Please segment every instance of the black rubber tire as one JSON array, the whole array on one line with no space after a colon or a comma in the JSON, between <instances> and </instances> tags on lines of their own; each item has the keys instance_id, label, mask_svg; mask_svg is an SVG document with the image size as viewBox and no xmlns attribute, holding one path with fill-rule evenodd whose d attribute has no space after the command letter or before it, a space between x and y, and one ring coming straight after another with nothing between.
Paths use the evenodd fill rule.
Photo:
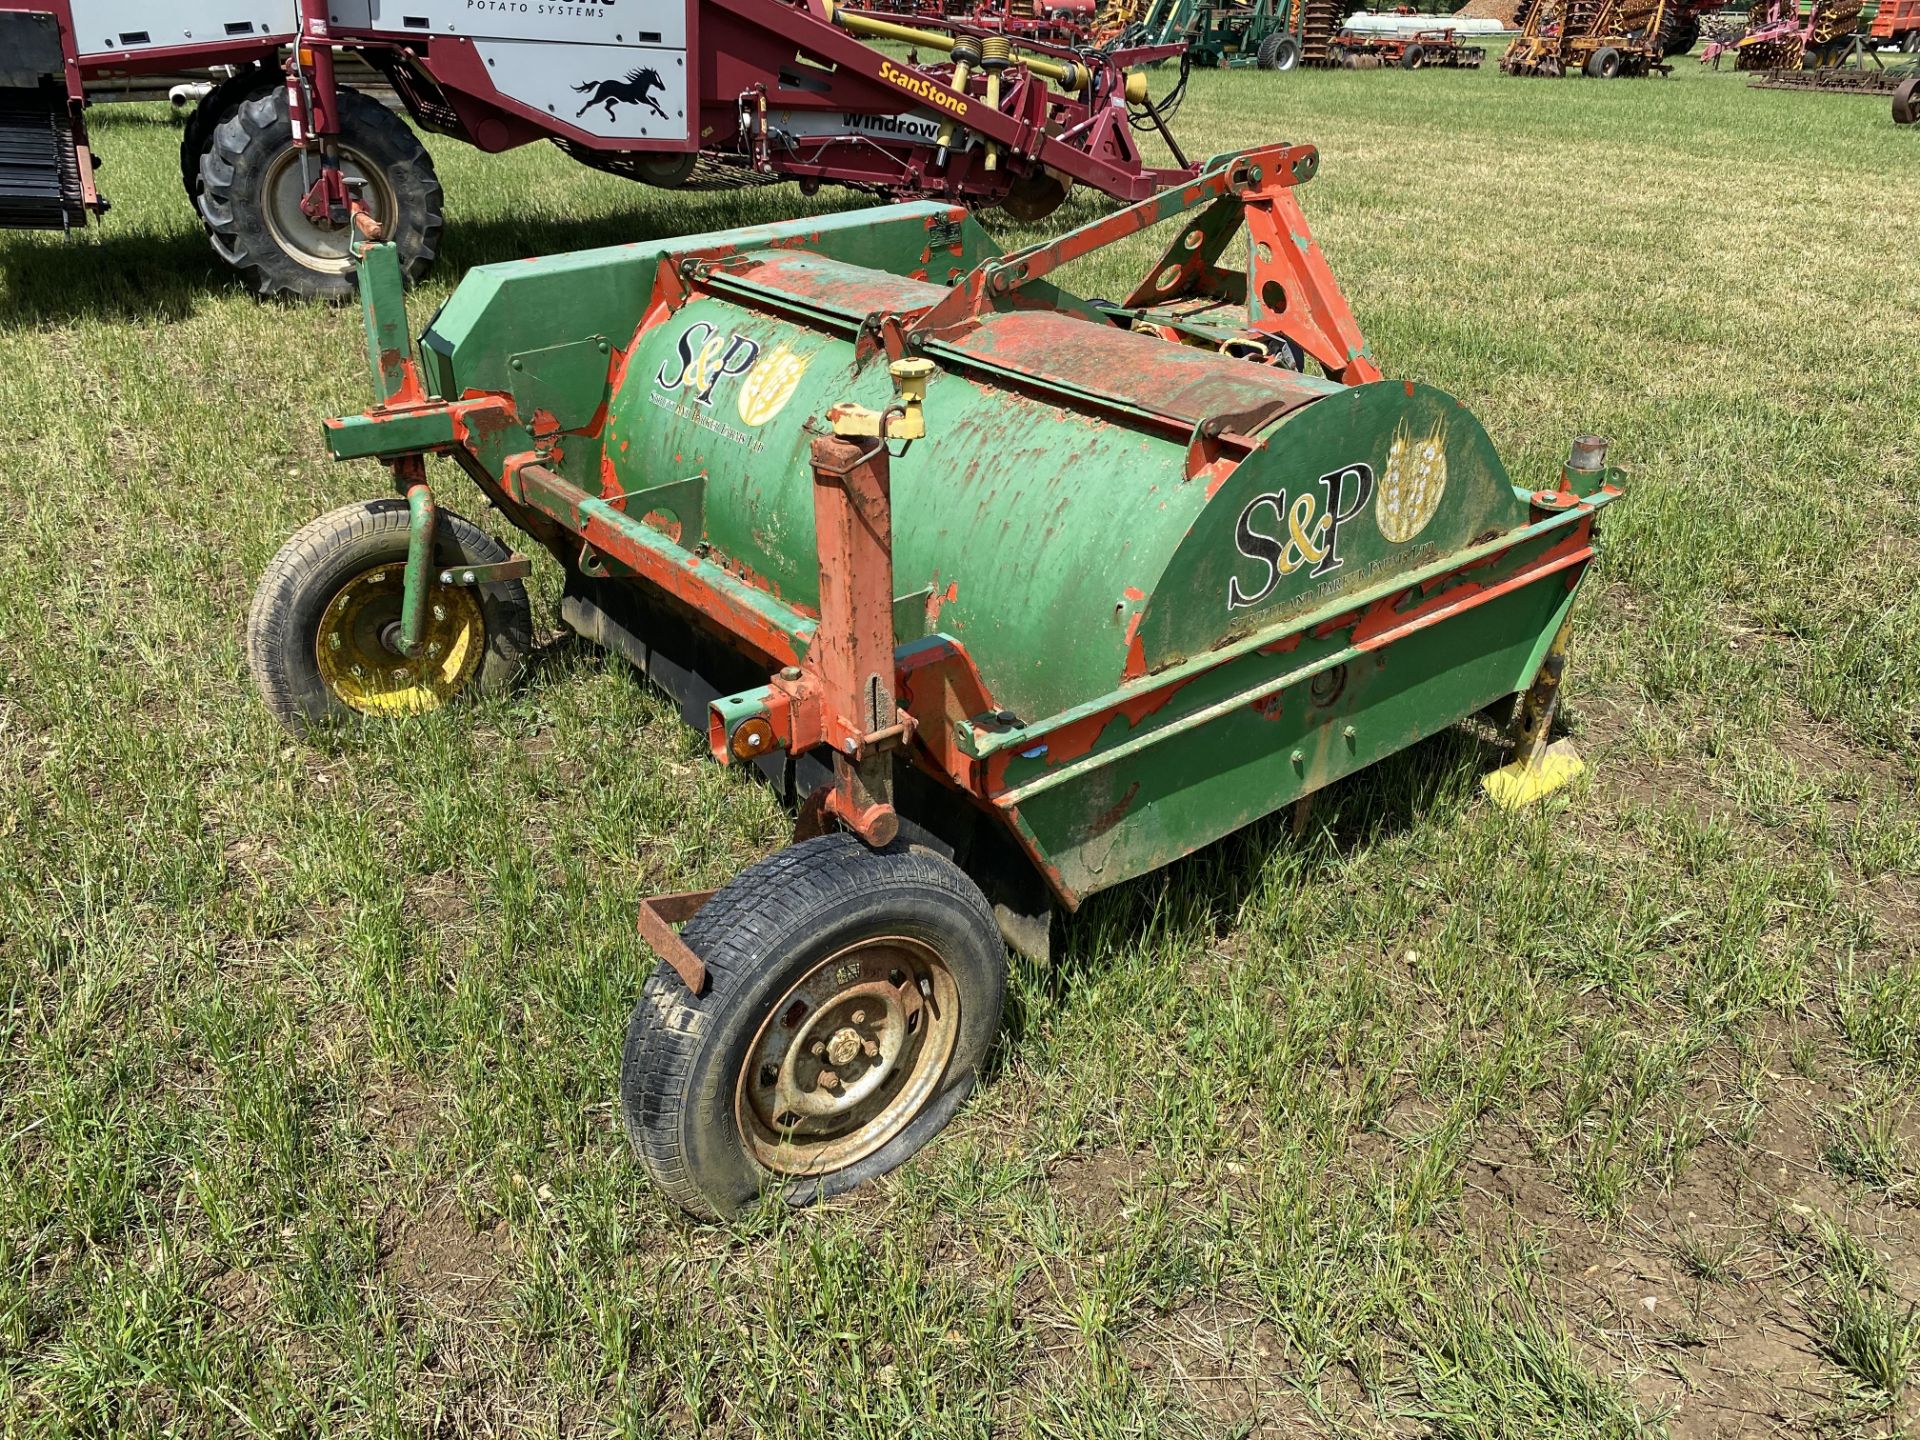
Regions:
<instances>
[{"instance_id":1,"label":"black rubber tire","mask_svg":"<svg viewBox=\"0 0 1920 1440\"><path fill-rule=\"evenodd\" d=\"M1610 79L1618 76L1622 66L1622 58L1618 49L1608 46L1602 46L1592 52L1585 63L1584 70L1587 77L1599 79Z\"/></svg>"},{"instance_id":2,"label":"black rubber tire","mask_svg":"<svg viewBox=\"0 0 1920 1440\"><path fill-rule=\"evenodd\" d=\"M1893 94L1891 111L1893 122L1897 125L1911 125L1920 122L1920 76L1912 76L1900 82Z\"/></svg>"},{"instance_id":3,"label":"black rubber tire","mask_svg":"<svg viewBox=\"0 0 1920 1440\"><path fill-rule=\"evenodd\" d=\"M1401 69L1415 70L1420 69L1424 61L1424 48L1417 44L1411 44L1403 51L1398 62Z\"/></svg>"},{"instance_id":4,"label":"black rubber tire","mask_svg":"<svg viewBox=\"0 0 1920 1440\"><path fill-rule=\"evenodd\" d=\"M180 157L183 185L198 214L198 203L202 188L202 162L218 127L231 119L241 104L285 81L258 64L240 67L232 76L220 81L209 94L199 101L186 120L180 148Z\"/></svg>"},{"instance_id":5,"label":"black rubber tire","mask_svg":"<svg viewBox=\"0 0 1920 1440\"><path fill-rule=\"evenodd\" d=\"M1685 14L1675 20L1669 28L1663 47L1663 59L1686 55L1693 50L1701 37L1701 23L1697 14Z\"/></svg>"},{"instance_id":6,"label":"black rubber tire","mask_svg":"<svg viewBox=\"0 0 1920 1440\"><path fill-rule=\"evenodd\" d=\"M944 1127L969 1093L1001 1019L1007 972L1006 947L981 890L953 863L927 849L899 842L873 851L852 834L834 833L801 842L749 867L712 898L683 929L682 938L707 964L708 984L696 997L663 961L648 978L627 1029L620 1074L621 1108L630 1142L649 1174L674 1203L698 1219L726 1219L749 1207L766 1191L796 1206L843 1192L898 1167ZM801 976L848 944L882 934L903 934L935 946L955 979L961 1012L955 1048L932 1096L903 1130L867 1158L824 1175L789 1181L762 1168L742 1143L733 1103L740 1069L763 1021Z\"/></svg>"},{"instance_id":7,"label":"black rubber tire","mask_svg":"<svg viewBox=\"0 0 1920 1440\"><path fill-rule=\"evenodd\" d=\"M1300 47L1291 35L1274 31L1262 39L1256 51L1256 64L1258 69L1278 71L1289 71L1295 69L1300 59Z\"/></svg>"},{"instance_id":8,"label":"black rubber tire","mask_svg":"<svg viewBox=\"0 0 1920 1440\"><path fill-rule=\"evenodd\" d=\"M248 667L267 710L290 729L301 735L325 726L355 723L365 718L344 704L325 684L316 656L317 631L328 606L349 581L375 567L406 559L410 514L405 500L389 498L352 503L323 515L296 532L278 552L258 583L247 618ZM465 693L494 695L510 687L522 672L534 645L531 606L523 583L515 579L479 587L485 651ZM435 552L438 565L495 563L511 558L508 549L462 516L444 508L439 512Z\"/></svg>"},{"instance_id":9,"label":"black rubber tire","mask_svg":"<svg viewBox=\"0 0 1920 1440\"><path fill-rule=\"evenodd\" d=\"M1902 53L1911 54L1920 54L1920 30L1906 32L1900 43L1900 49Z\"/></svg>"},{"instance_id":10,"label":"black rubber tire","mask_svg":"<svg viewBox=\"0 0 1920 1440\"><path fill-rule=\"evenodd\" d=\"M276 239L267 220L262 190L275 160L293 144L286 91L283 85L245 101L216 130L202 160L200 211L217 254L237 271L251 290L265 298L284 296L346 303L356 297L356 284L351 269L321 269L308 265ZM443 227L443 193L430 156L408 124L371 98L344 87L339 92L341 124L340 144L364 157L384 178L397 211L386 224L386 238L397 244L406 280L417 281L429 271L437 255Z\"/></svg>"}]
</instances>

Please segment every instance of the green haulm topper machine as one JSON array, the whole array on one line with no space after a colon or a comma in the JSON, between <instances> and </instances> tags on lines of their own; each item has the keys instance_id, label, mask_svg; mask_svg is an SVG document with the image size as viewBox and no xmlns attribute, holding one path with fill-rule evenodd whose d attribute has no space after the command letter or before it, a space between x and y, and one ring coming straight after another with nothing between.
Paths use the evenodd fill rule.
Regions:
<instances>
[{"instance_id":1,"label":"green haulm topper machine","mask_svg":"<svg viewBox=\"0 0 1920 1440\"><path fill-rule=\"evenodd\" d=\"M899 1164L945 1124L969 1091L1000 1018L1008 945L1044 957L1053 912L1165 865L1473 714L1515 697L1512 762L1487 778L1497 800L1516 804L1566 781L1579 761L1549 734L1576 593L1594 553L1596 514L1622 491L1600 440L1579 438L1560 471L1514 484L1475 417L1439 390L1381 376L1293 196L1317 165L1311 146L1274 146L1216 159L1196 179L1047 243L1003 254L963 208L919 203L475 269L412 345L392 247L366 236L359 275L378 405L324 427L332 455L389 465L398 494L331 513L292 537L262 581L249 622L249 658L268 706L295 729L426 709L510 682L532 636L522 557L439 503L425 460L445 456L562 571L566 625L628 659L679 702L720 763L758 769L798 811L796 841L713 893L637 898L640 930L662 961L639 990L619 1082L632 1144L666 1193L695 1215L727 1215L771 1192L795 1201L837 1192ZM1050 279L1062 265L1162 221L1170 240L1124 302L1085 300ZM1244 229L1245 266L1221 263Z\"/></svg>"}]
</instances>

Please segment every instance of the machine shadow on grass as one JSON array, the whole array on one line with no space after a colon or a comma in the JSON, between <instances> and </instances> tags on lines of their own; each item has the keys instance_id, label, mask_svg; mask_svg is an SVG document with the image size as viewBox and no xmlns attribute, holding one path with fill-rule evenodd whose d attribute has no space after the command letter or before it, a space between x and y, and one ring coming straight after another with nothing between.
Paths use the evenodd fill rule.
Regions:
<instances>
[{"instance_id":1,"label":"machine shadow on grass","mask_svg":"<svg viewBox=\"0 0 1920 1440\"><path fill-rule=\"evenodd\" d=\"M36 325L83 320L180 321L191 317L205 299L248 294L197 229L165 233L114 227L112 217L84 239L15 241L0 248L0 324ZM497 215L476 219L449 216L439 263L426 285L431 301L415 297L414 328L422 328L439 301L472 267L567 252L631 244L861 208L877 203L872 196L836 188L805 198L787 185L760 191L690 191L677 196L675 205L645 204L577 220L558 215ZM296 313L315 302L267 301ZM654 197L637 185L631 192L636 203ZM183 194L177 202L183 216L190 214Z\"/></svg>"},{"instance_id":2,"label":"machine shadow on grass","mask_svg":"<svg viewBox=\"0 0 1920 1440\"><path fill-rule=\"evenodd\" d=\"M0 324L39 325L85 320L178 322L192 317L206 299L246 298L246 290L197 233L114 232L110 228L62 243L39 240L0 246ZM442 297L466 271L477 266L575 250L638 243L726 226L719 203L668 213L652 210L605 215L578 222L558 218L505 217L449 224L449 240L430 287ZM416 291L412 320L416 329L424 325L439 301L423 301ZM852 194L844 205L820 205L811 214L858 207L867 198ZM296 314L319 302L262 301ZM733 192L713 192L715 202L724 202Z\"/></svg>"},{"instance_id":3,"label":"machine shadow on grass","mask_svg":"<svg viewBox=\"0 0 1920 1440\"><path fill-rule=\"evenodd\" d=\"M1298 851L1298 885L1308 885L1422 822L1474 802L1480 778L1508 760L1508 748L1500 729L1487 719L1475 718L1451 727L1307 797L1304 815L1290 806L1225 837L1155 873L1092 896L1077 913L1055 918L1052 961L1042 969L1022 960L1037 980L1032 991L1053 1006L1112 962L1119 949L1138 943L1158 929L1164 938L1185 937L1204 945L1232 933L1245 906L1268 882L1269 865L1283 852ZM1027 1038L1033 1020L1018 985L1010 987L999 1037L987 1061L982 1080L991 1082Z\"/></svg>"},{"instance_id":4,"label":"machine shadow on grass","mask_svg":"<svg viewBox=\"0 0 1920 1440\"><path fill-rule=\"evenodd\" d=\"M192 317L204 298L235 287L231 274L219 266L201 234L97 233L93 238L51 243L44 241L13 242L0 249L0 324L28 327L84 321L180 322Z\"/></svg>"}]
</instances>

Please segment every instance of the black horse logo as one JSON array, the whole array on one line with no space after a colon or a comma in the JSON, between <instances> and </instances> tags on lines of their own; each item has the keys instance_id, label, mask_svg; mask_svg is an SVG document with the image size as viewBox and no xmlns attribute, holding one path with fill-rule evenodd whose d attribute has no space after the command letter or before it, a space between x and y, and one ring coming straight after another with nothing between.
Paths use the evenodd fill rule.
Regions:
<instances>
[{"instance_id":1,"label":"black horse logo","mask_svg":"<svg viewBox=\"0 0 1920 1440\"><path fill-rule=\"evenodd\" d=\"M665 89L665 82L653 68L642 68L630 72L624 79L582 83L572 88L578 93L591 94L591 98L582 106L575 118L580 118L597 105L605 105L610 123L618 118L614 109L617 104L645 105L663 119L669 118L666 111L652 98L651 91Z\"/></svg>"}]
</instances>

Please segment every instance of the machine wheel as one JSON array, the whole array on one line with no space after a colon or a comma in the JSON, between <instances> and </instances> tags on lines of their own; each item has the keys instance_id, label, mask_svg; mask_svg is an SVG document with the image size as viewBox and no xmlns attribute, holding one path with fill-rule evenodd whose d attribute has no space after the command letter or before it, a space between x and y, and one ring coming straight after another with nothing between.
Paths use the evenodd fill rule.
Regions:
<instances>
[{"instance_id":1,"label":"machine wheel","mask_svg":"<svg viewBox=\"0 0 1920 1440\"><path fill-rule=\"evenodd\" d=\"M1292 36L1279 32L1275 32L1263 37L1256 51L1256 66L1264 70L1289 71L1297 67L1300 57L1300 47Z\"/></svg>"},{"instance_id":2,"label":"machine wheel","mask_svg":"<svg viewBox=\"0 0 1920 1440\"><path fill-rule=\"evenodd\" d=\"M1670 29L1663 45L1663 57L1668 58L1688 54L1695 46L1701 37L1701 25L1698 15L1688 14L1676 20Z\"/></svg>"},{"instance_id":3,"label":"machine wheel","mask_svg":"<svg viewBox=\"0 0 1920 1440\"><path fill-rule=\"evenodd\" d=\"M1048 216L1068 198L1072 188L1071 182L1045 168L1015 177L1000 205L1013 219L1022 223L1034 223Z\"/></svg>"},{"instance_id":4,"label":"machine wheel","mask_svg":"<svg viewBox=\"0 0 1920 1440\"><path fill-rule=\"evenodd\" d=\"M1920 30L1906 32L1901 41L1900 48L1903 53L1912 54L1920 54Z\"/></svg>"},{"instance_id":5,"label":"machine wheel","mask_svg":"<svg viewBox=\"0 0 1920 1440\"><path fill-rule=\"evenodd\" d=\"M1920 75L1902 80L1894 92L1892 100L1892 118L1896 125L1911 125L1920 122Z\"/></svg>"},{"instance_id":6,"label":"machine wheel","mask_svg":"<svg viewBox=\"0 0 1920 1440\"><path fill-rule=\"evenodd\" d=\"M1326 53L1328 65L1332 68L1345 68L1349 58L1347 48L1343 45L1336 43L1329 45Z\"/></svg>"},{"instance_id":7,"label":"machine wheel","mask_svg":"<svg viewBox=\"0 0 1920 1440\"><path fill-rule=\"evenodd\" d=\"M1620 52L1613 47L1603 46L1593 51L1585 63L1585 74L1591 78L1610 79L1619 76L1622 66L1622 58Z\"/></svg>"},{"instance_id":8,"label":"machine wheel","mask_svg":"<svg viewBox=\"0 0 1920 1440\"><path fill-rule=\"evenodd\" d=\"M303 153L293 146L285 89L280 87L245 101L217 128L202 160L200 208L216 251L258 295L349 300L355 295L348 229L316 225L299 208L308 188ZM342 128L339 143L343 171L399 251L407 279L422 278L436 257L442 229L442 191L430 156L408 125L369 97L343 88L339 93Z\"/></svg>"},{"instance_id":9,"label":"machine wheel","mask_svg":"<svg viewBox=\"0 0 1920 1440\"><path fill-rule=\"evenodd\" d=\"M202 189L202 160L218 127L228 121L242 104L252 97L285 82L258 65L249 65L238 69L199 101L186 120L180 150L182 177L187 194L197 207Z\"/></svg>"},{"instance_id":10,"label":"machine wheel","mask_svg":"<svg viewBox=\"0 0 1920 1440\"><path fill-rule=\"evenodd\" d=\"M523 583L513 580L476 587L435 587L423 654L407 659L396 650L410 517L405 500L393 498L348 504L313 521L289 538L262 576L246 622L249 668L266 707L296 733L357 718L431 711L465 694L499 692L517 678L533 645L531 609ZM505 561L511 552L466 519L443 508L438 517L436 561L442 566Z\"/></svg>"},{"instance_id":11,"label":"machine wheel","mask_svg":"<svg viewBox=\"0 0 1920 1440\"><path fill-rule=\"evenodd\" d=\"M1408 46L1401 56L1399 62L1400 67L1407 70L1415 70L1420 69L1424 61L1424 50L1420 45L1414 44Z\"/></svg>"},{"instance_id":12,"label":"machine wheel","mask_svg":"<svg viewBox=\"0 0 1920 1440\"><path fill-rule=\"evenodd\" d=\"M675 1203L699 1218L725 1218L751 1205L766 1190L795 1205L842 1192L899 1166L944 1127L968 1093L999 1025L1007 972L1005 947L983 894L957 866L930 851L901 842L875 852L850 833L834 833L804 841L750 867L714 896L683 929L682 938L707 964L708 984L696 997L664 962L649 977L629 1023L621 1065L621 1107L630 1141L653 1179Z\"/></svg>"}]
</instances>

